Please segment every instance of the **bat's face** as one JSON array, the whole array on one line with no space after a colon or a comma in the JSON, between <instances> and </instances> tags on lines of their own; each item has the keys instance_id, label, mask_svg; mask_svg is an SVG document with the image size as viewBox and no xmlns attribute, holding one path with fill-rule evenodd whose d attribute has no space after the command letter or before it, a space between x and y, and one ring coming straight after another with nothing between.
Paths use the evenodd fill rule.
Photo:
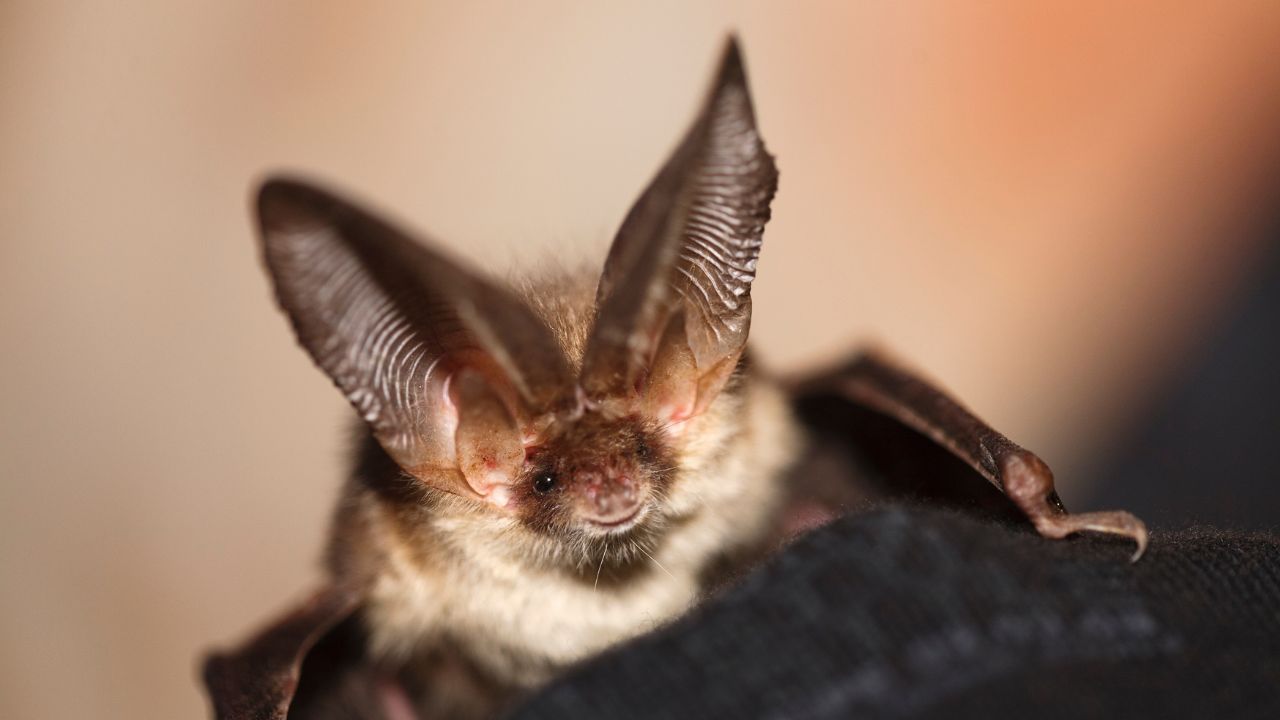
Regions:
<instances>
[{"instance_id":1,"label":"bat's face","mask_svg":"<svg viewBox=\"0 0 1280 720\"><path fill-rule=\"evenodd\" d=\"M544 443L527 448L523 470L513 490L512 505L527 526L546 535L568 539L624 536L652 521L677 470L675 453L668 445L666 433L654 423L638 415L609 419L595 412L581 418L551 426Z\"/></svg>"},{"instance_id":2,"label":"bat's face","mask_svg":"<svg viewBox=\"0 0 1280 720\"><path fill-rule=\"evenodd\" d=\"M572 363L550 322L514 293L414 240L388 222L328 192L297 181L273 180L261 189L258 205L266 261L279 298L302 344L370 426L380 444L402 469L431 488L483 502L551 538L604 539L637 534L661 521L660 503L679 474L676 441L724 390L744 350L750 322L750 288L776 182L776 169L759 136L737 48L731 44L701 114L679 146L626 216L609 253L591 311L580 316L584 340Z\"/></svg>"}]
</instances>

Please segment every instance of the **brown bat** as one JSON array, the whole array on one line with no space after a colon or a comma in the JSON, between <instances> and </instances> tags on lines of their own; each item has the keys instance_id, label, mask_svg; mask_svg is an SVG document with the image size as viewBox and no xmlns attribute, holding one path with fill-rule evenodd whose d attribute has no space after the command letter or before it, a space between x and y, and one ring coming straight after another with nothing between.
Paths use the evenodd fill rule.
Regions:
<instances>
[{"instance_id":1,"label":"brown bat","mask_svg":"<svg viewBox=\"0 0 1280 720\"><path fill-rule=\"evenodd\" d=\"M301 345L351 402L367 429L337 511L327 555L329 583L305 604L234 651L210 657L203 670L217 717L228 719L303 717L490 717L575 663L682 614L721 582L744 571L796 532L888 494L961 503L978 512L1016 510L1048 538L1089 530L1132 537L1141 553L1148 539L1142 523L1125 512L1068 515L1057 498L1050 469L925 381L870 352L833 371L788 383L764 373L747 354L752 283L778 174L757 130L739 50L731 39L703 108L691 128L624 219L599 276L593 271L536 275L504 287L351 201L301 180L272 179L260 189L257 206L266 265ZM974 470L1005 495L987 495Z\"/></svg>"}]
</instances>

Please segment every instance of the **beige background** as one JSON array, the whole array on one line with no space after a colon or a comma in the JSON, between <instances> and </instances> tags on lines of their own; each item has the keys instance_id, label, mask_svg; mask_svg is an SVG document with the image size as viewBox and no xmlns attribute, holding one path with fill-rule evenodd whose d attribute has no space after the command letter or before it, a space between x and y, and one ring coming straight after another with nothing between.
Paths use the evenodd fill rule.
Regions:
<instances>
[{"instance_id":1,"label":"beige background","mask_svg":"<svg viewBox=\"0 0 1280 720\"><path fill-rule=\"evenodd\" d=\"M1256 248L1243 241L1267 175L1277 169L1280 5L1262 2L1026 3L1009 0L960 11L956 3L653 3L625 13L617 3L60 2L0 2L0 339L0 716L7 718L172 718L204 713L193 669L199 649L235 639L308 587L340 470L347 407L293 343L259 269L245 206L252 180L274 167L297 168L335 181L499 271L541 257L600 253L629 203L688 122L726 29L741 31L764 134L783 171L757 288L754 336L766 360L784 369L839 355L860 339L877 338L946 382L989 419L1054 462L1068 490L1087 487L1089 462L1180 359L1246 270Z\"/></svg>"}]
</instances>

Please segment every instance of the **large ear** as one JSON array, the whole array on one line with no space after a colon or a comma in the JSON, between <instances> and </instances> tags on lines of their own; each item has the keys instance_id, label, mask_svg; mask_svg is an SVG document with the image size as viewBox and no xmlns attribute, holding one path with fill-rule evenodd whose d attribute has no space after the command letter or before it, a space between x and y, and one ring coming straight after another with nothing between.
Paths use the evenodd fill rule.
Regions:
<instances>
[{"instance_id":1,"label":"large ear","mask_svg":"<svg viewBox=\"0 0 1280 720\"><path fill-rule=\"evenodd\" d=\"M750 290L777 180L777 170L757 131L745 74L736 41L731 38L704 106L691 129L625 218L608 256L598 292L598 319L586 352L580 383L588 398L596 402L639 396L646 407L666 420L679 421L705 409L731 375L746 344L751 314Z\"/></svg>"},{"instance_id":2,"label":"large ear","mask_svg":"<svg viewBox=\"0 0 1280 720\"><path fill-rule=\"evenodd\" d=\"M539 414L553 410L573 386L566 363L545 326L517 298L353 204L304 182L277 178L264 183L257 201L266 262L280 303L289 315L300 342L369 424L378 440L403 469L442 490L505 504L505 490L523 460L523 432Z\"/></svg>"}]
</instances>

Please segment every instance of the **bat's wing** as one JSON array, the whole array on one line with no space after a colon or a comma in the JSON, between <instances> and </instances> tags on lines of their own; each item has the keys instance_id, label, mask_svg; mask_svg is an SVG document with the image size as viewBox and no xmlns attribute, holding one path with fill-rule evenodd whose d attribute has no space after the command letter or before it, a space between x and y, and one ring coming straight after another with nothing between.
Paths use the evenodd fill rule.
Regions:
<instances>
[{"instance_id":1,"label":"bat's wing","mask_svg":"<svg viewBox=\"0 0 1280 720\"><path fill-rule=\"evenodd\" d=\"M1115 534L1133 539L1137 545L1135 560L1145 549L1149 537L1143 523L1128 512L1114 511L1069 514L1054 489L1054 478L1048 466L1034 454L1009 440L934 385L875 352L864 352L836 369L801 379L791 386L798 411L819 445L846 445L879 470L873 491L883 495L906 495L962 504L998 514L1012 508L974 481L970 469L990 481L1044 537L1059 538L1084 530Z\"/></svg>"},{"instance_id":2,"label":"bat's wing","mask_svg":"<svg viewBox=\"0 0 1280 720\"><path fill-rule=\"evenodd\" d=\"M214 717L220 720L285 720L296 693L304 660L328 633L353 614L362 602L363 594L359 589L334 583L321 589L299 606L236 649L212 654L204 662L203 677L212 702Z\"/></svg>"}]
</instances>

